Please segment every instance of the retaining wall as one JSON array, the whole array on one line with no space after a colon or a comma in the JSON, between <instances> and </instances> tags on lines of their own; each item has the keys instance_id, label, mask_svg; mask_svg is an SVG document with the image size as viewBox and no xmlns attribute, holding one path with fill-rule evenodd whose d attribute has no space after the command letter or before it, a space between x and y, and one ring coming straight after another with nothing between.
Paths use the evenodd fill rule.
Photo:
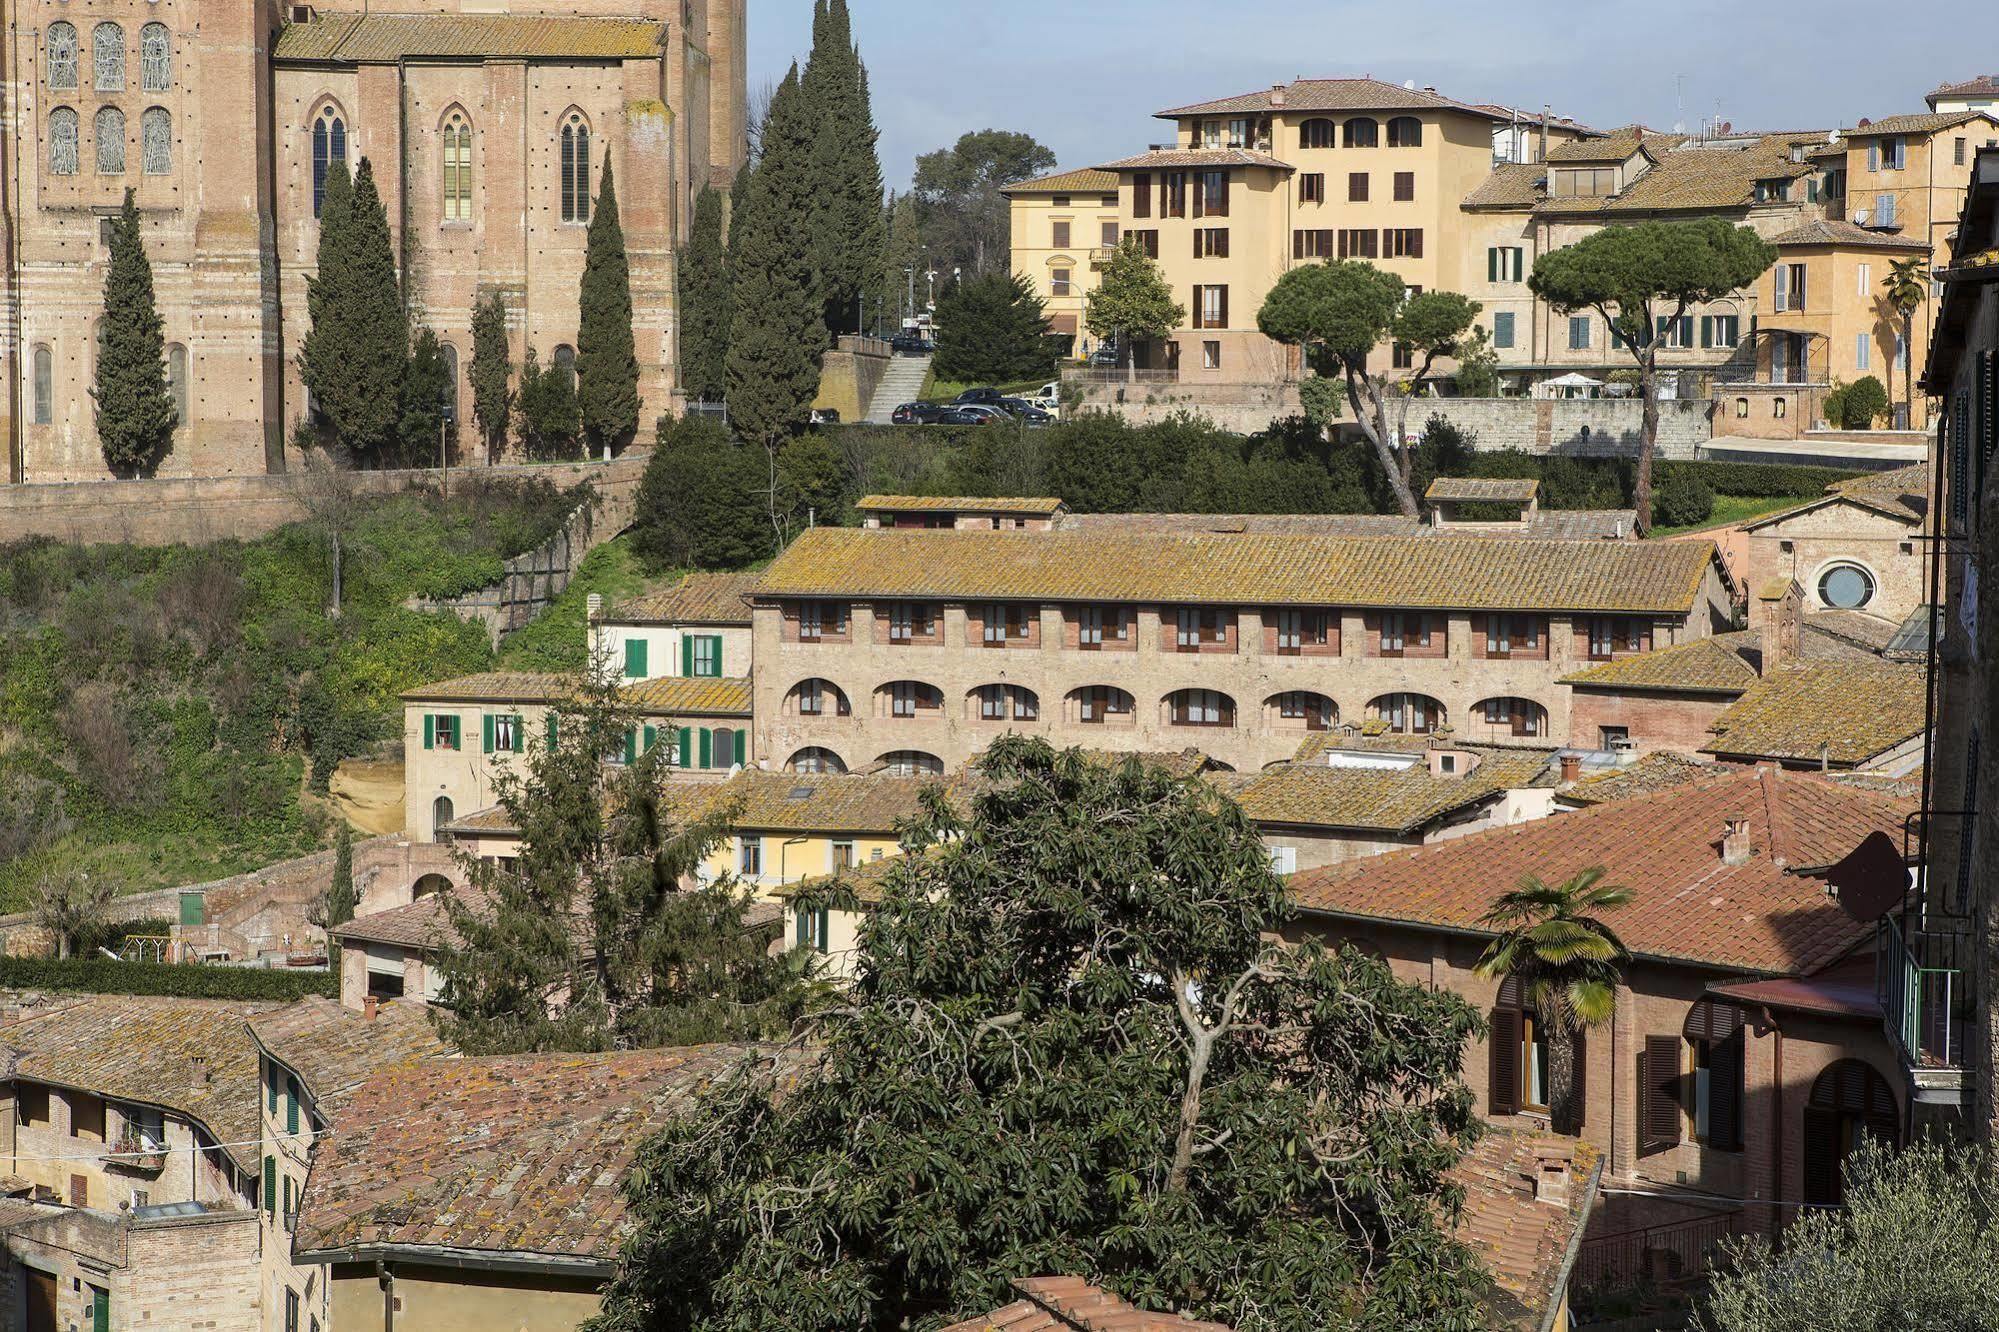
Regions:
<instances>
[{"instance_id":1,"label":"retaining wall","mask_svg":"<svg viewBox=\"0 0 1999 1332\"><path fill-rule=\"evenodd\" d=\"M1633 399L1438 398L1411 403L1408 429L1416 434L1433 414L1476 434L1476 447L1482 451L1514 449L1538 455L1561 454L1582 457L1636 456L1640 443L1643 403ZM1705 399L1669 399L1658 402L1660 416L1657 450L1658 457L1691 460L1712 436L1711 404Z\"/></svg>"}]
</instances>

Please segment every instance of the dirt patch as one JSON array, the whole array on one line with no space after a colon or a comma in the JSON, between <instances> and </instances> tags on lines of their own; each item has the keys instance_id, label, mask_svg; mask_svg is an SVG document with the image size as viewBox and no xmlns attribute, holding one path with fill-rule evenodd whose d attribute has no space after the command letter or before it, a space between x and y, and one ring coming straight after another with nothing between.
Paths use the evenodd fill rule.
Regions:
<instances>
[{"instance_id":1,"label":"dirt patch","mask_svg":"<svg viewBox=\"0 0 1999 1332\"><path fill-rule=\"evenodd\" d=\"M348 759L339 764L330 779L329 793L332 806L358 831L371 836L403 832L405 817L403 766L399 763L377 762Z\"/></svg>"}]
</instances>

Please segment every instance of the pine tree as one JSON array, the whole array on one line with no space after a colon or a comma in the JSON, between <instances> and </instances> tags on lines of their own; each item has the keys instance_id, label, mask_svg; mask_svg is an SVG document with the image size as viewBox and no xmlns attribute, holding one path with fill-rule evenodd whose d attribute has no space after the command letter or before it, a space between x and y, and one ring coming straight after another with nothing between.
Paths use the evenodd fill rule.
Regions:
<instances>
[{"instance_id":1,"label":"pine tree","mask_svg":"<svg viewBox=\"0 0 1999 1332\"><path fill-rule=\"evenodd\" d=\"M308 282L308 307L312 323L300 355L302 375L340 441L358 457L381 460L398 443L406 367L411 343L409 324L398 283L385 208L376 187L370 161L364 157L354 178L351 203L335 195L345 191L345 169L336 163L329 171L327 192L322 210L319 273Z\"/></svg>"},{"instance_id":2,"label":"pine tree","mask_svg":"<svg viewBox=\"0 0 1999 1332\"><path fill-rule=\"evenodd\" d=\"M762 156L740 194L731 240L733 311L726 367L726 386L731 418L742 435L774 452L784 439L805 422L819 382L826 335L821 296L807 247L800 243L809 215L811 126L803 104L795 65L775 93L761 135Z\"/></svg>"},{"instance_id":3,"label":"pine tree","mask_svg":"<svg viewBox=\"0 0 1999 1332\"><path fill-rule=\"evenodd\" d=\"M588 231L581 289L576 368L578 401L583 429L593 450L608 454L628 444L637 430L640 407L629 266L618 210L611 158L607 150L600 188Z\"/></svg>"},{"instance_id":4,"label":"pine tree","mask_svg":"<svg viewBox=\"0 0 1999 1332\"><path fill-rule=\"evenodd\" d=\"M352 841L350 828L343 818L337 829L333 870L323 909L323 925L329 931L354 919L358 899L352 871Z\"/></svg>"},{"instance_id":5,"label":"pine tree","mask_svg":"<svg viewBox=\"0 0 1999 1332\"><path fill-rule=\"evenodd\" d=\"M705 186L697 197L693 222L687 245L681 251L678 272L680 347L679 379L682 391L690 400L706 402L723 398L731 310L730 281L723 244L723 199L712 186Z\"/></svg>"},{"instance_id":6,"label":"pine tree","mask_svg":"<svg viewBox=\"0 0 1999 1332\"><path fill-rule=\"evenodd\" d=\"M498 292L491 292L478 304L472 323L473 358L470 367L474 417L486 442L488 462L495 461L504 447L514 401L512 385L513 366L511 361L504 302Z\"/></svg>"},{"instance_id":7,"label":"pine tree","mask_svg":"<svg viewBox=\"0 0 1999 1332\"><path fill-rule=\"evenodd\" d=\"M1053 372L1055 357L1047 329L1044 303L1020 276L994 272L955 284L940 297L937 318L939 334L934 367L938 379L1003 383L1039 377Z\"/></svg>"},{"instance_id":8,"label":"pine tree","mask_svg":"<svg viewBox=\"0 0 1999 1332\"><path fill-rule=\"evenodd\" d=\"M847 0L819 0L815 5L814 46L800 86L813 128L809 234L814 267L820 278L829 332L855 330L865 323L859 304L863 295L871 295L887 244L882 208L883 184L867 74L853 40Z\"/></svg>"},{"instance_id":9,"label":"pine tree","mask_svg":"<svg viewBox=\"0 0 1999 1332\"><path fill-rule=\"evenodd\" d=\"M104 291L104 312L95 379L96 424L105 461L116 475L127 476L150 474L169 448L179 417L166 381L163 322L156 305L150 264L145 255L133 192L127 188L120 216L112 223L109 262Z\"/></svg>"}]
</instances>

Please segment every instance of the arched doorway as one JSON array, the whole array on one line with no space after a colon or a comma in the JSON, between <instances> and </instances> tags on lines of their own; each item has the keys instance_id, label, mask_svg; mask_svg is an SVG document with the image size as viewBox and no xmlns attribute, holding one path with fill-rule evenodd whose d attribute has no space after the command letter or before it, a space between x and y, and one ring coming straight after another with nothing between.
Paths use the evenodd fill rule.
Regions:
<instances>
[{"instance_id":1,"label":"arched doorway","mask_svg":"<svg viewBox=\"0 0 1999 1332\"><path fill-rule=\"evenodd\" d=\"M416 880L412 888L412 900L421 899L451 889L451 883L443 874L429 873L423 875Z\"/></svg>"},{"instance_id":2,"label":"arched doorway","mask_svg":"<svg viewBox=\"0 0 1999 1332\"><path fill-rule=\"evenodd\" d=\"M445 830L454 820L454 803L448 796L438 796L433 803L433 839L439 841L449 840L449 835Z\"/></svg>"},{"instance_id":3,"label":"arched doorway","mask_svg":"<svg viewBox=\"0 0 1999 1332\"><path fill-rule=\"evenodd\" d=\"M1803 1199L1807 1204L1840 1205L1843 1201L1843 1164L1866 1136L1891 1146L1901 1142L1900 1110L1892 1089L1882 1075L1868 1063L1847 1058L1831 1065L1815 1080L1804 1114L1803 1154Z\"/></svg>"}]
</instances>

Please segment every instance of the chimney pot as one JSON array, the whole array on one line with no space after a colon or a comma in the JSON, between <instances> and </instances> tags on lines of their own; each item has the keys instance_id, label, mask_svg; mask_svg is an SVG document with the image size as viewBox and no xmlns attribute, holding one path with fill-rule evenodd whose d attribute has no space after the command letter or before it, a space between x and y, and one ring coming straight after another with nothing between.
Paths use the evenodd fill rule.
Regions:
<instances>
[{"instance_id":1,"label":"chimney pot","mask_svg":"<svg viewBox=\"0 0 1999 1332\"><path fill-rule=\"evenodd\" d=\"M1747 819L1731 819L1725 821L1721 847L1722 859L1725 865L1738 866L1747 862L1751 857L1749 826Z\"/></svg>"},{"instance_id":2,"label":"chimney pot","mask_svg":"<svg viewBox=\"0 0 1999 1332\"><path fill-rule=\"evenodd\" d=\"M1582 764L1580 754L1564 753L1560 757L1560 780L1563 785L1570 785L1579 780Z\"/></svg>"},{"instance_id":3,"label":"chimney pot","mask_svg":"<svg viewBox=\"0 0 1999 1332\"><path fill-rule=\"evenodd\" d=\"M379 1000L377 996L370 994L364 998L363 1012L366 1019L371 1021L376 1019L379 1011Z\"/></svg>"},{"instance_id":4,"label":"chimney pot","mask_svg":"<svg viewBox=\"0 0 1999 1332\"><path fill-rule=\"evenodd\" d=\"M1285 84L1274 84L1271 89L1269 104L1274 107L1281 107L1286 104L1288 88Z\"/></svg>"}]
</instances>

